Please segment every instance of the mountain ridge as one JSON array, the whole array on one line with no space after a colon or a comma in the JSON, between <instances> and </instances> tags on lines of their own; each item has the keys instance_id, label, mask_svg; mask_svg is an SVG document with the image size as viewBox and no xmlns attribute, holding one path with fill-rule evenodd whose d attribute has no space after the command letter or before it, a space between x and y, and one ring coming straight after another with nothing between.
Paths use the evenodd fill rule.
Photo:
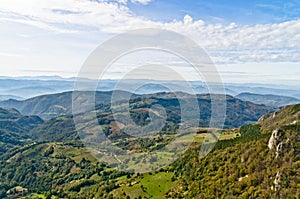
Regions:
<instances>
[{"instance_id":1,"label":"mountain ridge","mask_svg":"<svg viewBox=\"0 0 300 199\"><path fill-rule=\"evenodd\" d=\"M235 97L240 99L244 101L250 101L257 104L263 104L269 106L281 107L283 106L300 103L300 99L293 97L284 96L280 95L268 94L257 94L248 92L244 92L237 95Z\"/></svg>"}]
</instances>

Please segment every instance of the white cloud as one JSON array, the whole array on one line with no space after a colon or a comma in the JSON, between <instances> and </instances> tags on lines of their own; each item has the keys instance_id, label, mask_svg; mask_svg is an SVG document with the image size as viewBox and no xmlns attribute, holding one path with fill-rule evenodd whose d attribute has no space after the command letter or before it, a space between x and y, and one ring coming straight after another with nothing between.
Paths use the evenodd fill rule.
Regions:
<instances>
[{"instance_id":1,"label":"white cloud","mask_svg":"<svg viewBox=\"0 0 300 199\"><path fill-rule=\"evenodd\" d=\"M168 22L162 22L150 20L140 16L136 16L127 6L127 0L119 0L111 2L105 0L101 1L75 0L29 0L25 1L21 0L2 0L0 6L0 19L29 25L44 29L61 33L74 33L91 29L106 33L110 33L115 34L134 29L143 28L160 28L177 31L190 37L196 41L209 52L222 51L217 57L229 62L244 62L248 60L259 62L260 61L269 61L273 62L282 61L300 61L300 19L280 23L268 24L246 25L240 25L233 23L225 25L223 24L207 24L201 20L194 20L191 16L187 15L181 20L176 20ZM147 4L151 0L130 0L136 3Z\"/></svg>"},{"instance_id":2,"label":"white cloud","mask_svg":"<svg viewBox=\"0 0 300 199\"><path fill-rule=\"evenodd\" d=\"M267 50L261 50L257 49L259 50L247 50L233 51L229 50L221 51L217 51L209 52L210 57L214 60L214 63L221 64L231 63L232 64L239 64L249 62L253 62L251 63L258 62L266 62L264 63L271 62L300 62L300 51L298 50L287 49Z\"/></svg>"},{"instance_id":3,"label":"white cloud","mask_svg":"<svg viewBox=\"0 0 300 199\"><path fill-rule=\"evenodd\" d=\"M151 0L130 0L130 2L137 4L147 5L148 4L153 1ZM128 2L128 0L116 0L118 3L123 4L127 4Z\"/></svg>"},{"instance_id":4,"label":"white cloud","mask_svg":"<svg viewBox=\"0 0 300 199\"><path fill-rule=\"evenodd\" d=\"M127 0L117 0L118 3L125 4L127 3Z\"/></svg>"},{"instance_id":5,"label":"white cloud","mask_svg":"<svg viewBox=\"0 0 300 199\"><path fill-rule=\"evenodd\" d=\"M131 0L132 3L139 3L145 5L149 4L152 0Z\"/></svg>"},{"instance_id":6,"label":"white cloud","mask_svg":"<svg viewBox=\"0 0 300 199\"><path fill-rule=\"evenodd\" d=\"M0 57L21 57L21 55L7 52L0 52Z\"/></svg>"},{"instance_id":7,"label":"white cloud","mask_svg":"<svg viewBox=\"0 0 300 199\"><path fill-rule=\"evenodd\" d=\"M60 28L53 25L50 25L46 23L39 21L31 20L21 19L17 19L7 18L3 17L2 20L3 21L19 23L28 25L36 27L42 29L52 31L59 33L76 33L80 31L75 30Z\"/></svg>"}]
</instances>

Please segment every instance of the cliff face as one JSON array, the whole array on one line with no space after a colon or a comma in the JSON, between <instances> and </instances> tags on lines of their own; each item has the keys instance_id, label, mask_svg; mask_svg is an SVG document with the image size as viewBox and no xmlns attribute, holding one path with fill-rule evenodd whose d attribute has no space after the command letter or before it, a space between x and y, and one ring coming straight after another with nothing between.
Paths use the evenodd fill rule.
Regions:
<instances>
[{"instance_id":1,"label":"cliff face","mask_svg":"<svg viewBox=\"0 0 300 199\"><path fill-rule=\"evenodd\" d=\"M284 131L280 129L277 129L273 131L271 136L268 142L268 148L271 150L275 151L276 158L282 153L286 150L287 147L291 147L289 145L291 144L290 139Z\"/></svg>"},{"instance_id":2,"label":"cliff face","mask_svg":"<svg viewBox=\"0 0 300 199\"><path fill-rule=\"evenodd\" d=\"M263 130L267 131L270 129L277 128L273 131L268 143L268 147L274 159L277 163L282 165L276 169L277 171L272 184L270 188L278 194L281 190L290 183L286 180L291 178L289 171L299 171L300 166L299 165L300 156L299 149L300 142L299 141L300 130L299 126L300 120L300 110L299 105L293 105L282 108L283 109L276 112L270 116L266 116L258 122L266 129ZM299 181L298 177L297 179L298 183ZM289 161L287 160L292 159Z\"/></svg>"}]
</instances>

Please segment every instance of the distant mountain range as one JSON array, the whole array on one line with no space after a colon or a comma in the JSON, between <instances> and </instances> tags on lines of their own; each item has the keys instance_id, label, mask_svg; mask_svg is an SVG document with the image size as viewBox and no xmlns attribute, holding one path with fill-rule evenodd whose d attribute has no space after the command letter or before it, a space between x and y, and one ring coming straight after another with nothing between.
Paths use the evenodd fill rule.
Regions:
<instances>
[{"instance_id":1,"label":"distant mountain range","mask_svg":"<svg viewBox=\"0 0 300 199\"><path fill-rule=\"evenodd\" d=\"M73 86L73 81L61 80L41 80L31 79L33 80L27 79L1 79L0 77L0 91L1 95L14 95L25 99L28 98L37 96L45 94L51 94L66 91L72 90ZM14 97L12 97L12 99L17 99Z\"/></svg>"},{"instance_id":2,"label":"distant mountain range","mask_svg":"<svg viewBox=\"0 0 300 199\"><path fill-rule=\"evenodd\" d=\"M257 104L263 104L269 106L281 107L283 106L300 103L300 99L294 98L295 97L290 97L278 95L272 95L270 94L266 95L250 93L241 93L235 96L235 97L244 101L250 101Z\"/></svg>"},{"instance_id":3,"label":"distant mountain range","mask_svg":"<svg viewBox=\"0 0 300 199\"><path fill-rule=\"evenodd\" d=\"M73 141L79 139L72 115L72 92L67 92L56 94L39 96L22 101L10 100L1 102L0 106L8 108L16 108L7 110L15 110L13 111L8 111L9 115L15 113L18 118L23 116L15 109L19 110L22 114L31 115L38 115L15 121L27 121L22 127L27 129L27 136L39 141ZM150 119L149 112L152 106L158 104L164 107L167 115L166 121L166 125L162 130L163 135L176 130L181 122L181 107L177 98L188 102L192 96L185 93L161 93L142 95L133 94L123 91L115 91L115 95L118 95L118 106L122 107L127 101L121 101L131 95L130 106L130 111L132 119L140 125L145 125ZM226 110L225 127L229 128L234 127L238 127L250 123L256 122L262 115L275 111L276 108L263 105L258 105L251 102L246 102L230 96L226 96L227 107ZM96 92L96 112L98 119L98 123L105 126L107 136L116 139L129 136L122 133L114 131L115 122L112 114L110 105L112 92ZM211 96L207 94L199 94L197 97L200 113L199 126L208 128L211 117ZM83 123L77 124L83 127L88 125L91 129L95 123L90 118L90 114L94 110L85 110L85 112L80 113ZM80 92L77 99L79 103L85 103L87 98L83 97L94 93L90 92ZM124 112L118 112L118 117L125 117L126 111ZM9 124L10 128L17 128L19 123ZM190 111L191 115L186 117L191 117L190 121L194 120L193 111ZM155 115L162 115L161 111L156 111ZM48 121L43 122L38 116ZM36 121L40 125L34 125ZM124 126L129 125L124 123ZM10 131L15 132L13 129Z\"/></svg>"},{"instance_id":4,"label":"distant mountain range","mask_svg":"<svg viewBox=\"0 0 300 199\"><path fill-rule=\"evenodd\" d=\"M57 76L48 76L26 77L2 77L0 79L0 89L1 95L11 95L11 99L24 98L24 99L46 94L52 94L62 92L70 91L74 90L74 84L77 78L64 78ZM105 79L107 80L102 80L95 90L100 91L108 91L115 90L116 85L118 85L118 89L132 92L131 88L137 88L134 92L137 94L145 94L161 92L174 92L179 91L184 92L188 92L188 89L184 86L186 82L174 80L175 81L167 81L140 79L134 79L123 80L121 85L118 84L118 80L113 80ZM265 95L267 94L278 95L300 98L300 88L293 86L260 84L231 84L225 83L224 85L226 94L234 96L246 92ZM198 81L190 81L189 83L194 93L201 94L210 93L208 87L204 82ZM89 87L93 83L98 83L94 80L85 79L85 86Z\"/></svg>"},{"instance_id":5,"label":"distant mountain range","mask_svg":"<svg viewBox=\"0 0 300 199\"><path fill-rule=\"evenodd\" d=\"M50 119L59 116L72 114L72 92L61 93L48 95L44 95L21 101L15 100L8 100L0 102L0 107L7 108L14 108L26 115L37 115L44 119ZM231 126L239 126L249 122L256 121L261 115L275 110L274 108L262 105L258 105L250 102L246 102L227 95L227 121L229 122L224 124ZM169 101L167 106L175 106L172 101L174 98L174 94L166 93L165 92L145 95L138 95L129 93L125 91L114 91L114 95L118 95L118 100L126 99L129 97L132 99L139 98L143 101L146 101L150 99L163 99ZM86 97L88 95L95 94L96 104L111 104L111 97L113 92L109 91L105 92L95 92L81 91L83 92L78 92L81 97L76 98L77 102L75 103L85 103ZM210 107L211 104L210 99L210 95L206 94L199 94L197 97L201 114L209 117ZM192 95L183 93L178 93L177 95L184 99L192 98ZM241 117L235 118L238 114Z\"/></svg>"},{"instance_id":6,"label":"distant mountain range","mask_svg":"<svg viewBox=\"0 0 300 199\"><path fill-rule=\"evenodd\" d=\"M0 95L0 101L3 101L11 99L19 100L23 100L24 98L14 95Z\"/></svg>"},{"instance_id":7,"label":"distant mountain range","mask_svg":"<svg viewBox=\"0 0 300 199\"><path fill-rule=\"evenodd\" d=\"M3 142L7 141L21 144L19 141L28 139L30 137L40 141L70 141L79 139L72 116L72 92L60 93L40 96L21 101L11 100L0 102L0 112L0 130L2 133ZM114 91L117 96L121 107L127 102L121 100L131 97L130 104L131 117L134 118L134 121L141 125L145 124L150 119L148 112L153 105L158 104L164 107L167 114L167 118L168 124L164 131L169 132L166 129L173 129L181 123L181 108L177 98L189 101L192 95L184 93L161 93L142 95L138 95L122 91ZM267 113L274 112L275 108L262 105L258 105L251 102L246 102L230 96L226 96L227 108L225 122L225 127L238 127L246 124L255 122L263 115ZM114 119L110 107L112 91L108 92L96 92L96 109L99 125L107 125L109 134L114 133L109 130L114 128ZM209 125L211 113L211 96L207 94L199 94L197 98L199 105L200 112L199 125L206 128ZM95 94L92 92L86 92L82 91L78 96L78 103L85 103L85 96ZM82 114L84 118L89 118L90 110L85 110ZM83 126L88 125L92 125L92 121L88 119L84 119ZM15 141L12 141L11 135L16 138ZM7 149L7 144L2 146ZM119 116L125 113L119 112ZM37 115L35 116L23 116L25 115Z\"/></svg>"}]
</instances>

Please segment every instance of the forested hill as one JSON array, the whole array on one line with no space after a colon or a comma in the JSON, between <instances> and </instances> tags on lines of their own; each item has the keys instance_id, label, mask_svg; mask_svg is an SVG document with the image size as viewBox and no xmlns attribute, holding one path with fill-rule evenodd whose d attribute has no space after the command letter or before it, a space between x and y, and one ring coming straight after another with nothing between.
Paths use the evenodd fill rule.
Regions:
<instances>
[{"instance_id":1,"label":"forested hill","mask_svg":"<svg viewBox=\"0 0 300 199\"><path fill-rule=\"evenodd\" d=\"M167 123L165 129L170 129L171 126L178 126L181 121L181 108L178 100L172 95L165 93L159 93L161 94L150 95L146 95L142 97L137 97L130 101L130 111L132 119L140 125L145 125L150 119L149 112L152 106L158 104L164 107L167 114ZM245 102L227 95L227 108L225 122L225 127L229 128L238 127L250 123L254 123L263 115L276 110L275 108L262 105L258 105L250 102ZM79 138L75 129L75 125L72 116L60 116L49 120L30 131L31 135L41 141L64 141L77 139ZM113 127L115 123L113 115L110 108L110 104L96 106L96 110L99 124L104 128L108 130L108 134L112 134ZM199 127L208 127L209 125L211 114L211 103L209 95L199 95L198 98L200 113L200 120ZM90 120L84 119L84 125L94 125ZM90 111L82 114L83 118L89 118ZM127 111L118 113L119 117L127 113ZM190 96L184 94L183 97Z\"/></svg>"},{"instance_id":2,"label":"forested hill","mask_svg":"<svg viewBox=\"0 0 300 199\"><path fill-rule=\"evenodd\" d=\"M172 171L176 173L175 176L179 179L175 186L166 194L167 198L233 198L299 198L300 196L300 130L300 104L286 107L272 114L265 115L258 123L245 126L239 129L240 136L234 139L219 141L212 152L203 158L197 158L198 151L200 147L196 145L193 149L189 150L181 159L174 164Z\"/></svg>"},{"instance_id":3,"label":"forested hill","mask_svg":"<svg viewBox=\"0 0 300 199\"><path fill-rule=\"evenodd\" d=\"M0 155L8 150L13 148L16 147L22 146L29 143L29 136L28 132L39 125L41 125L44 121L40 118L37 116L25 116L21 114L21 113L14 109L6 109L0 108Z\"/></svg>"},{"instance_id":4,"label":"forested hill","mask_svg":"<svg viewBox=\"0 0 300 199\"><path fill-rule=\"evenodd\" d=\"M16 109L20 112L25 115L37 115L46 120L62 115L68 115L72 114L72 96L73 92L64 92L62 93L53 94L47 95L43 95L31 98L24 100L16 100L12 99L3 101L0 102L0 107L7 108L12 108ZM105 104L110 103L112 91L102 92L95 92L83 91L81 92L77 92L79 96L77 99L79 103L85 103L86 98L85 96L91 95L95 95L96 104ZM121 100L131 94L127 92L123 91L116 91Z\"/></svg>"},{"instance_id":5,"label":"forested hill","mask_svg":"<svg viewBox=\"0 0 300 199\"><path fill-rule=\"evenodd\" d=\"M21 101L15 100L0 101L0 107L5 108L13 108L25 115L37 115L45 120L48 120L55 117L63 115L72 115L72 92L61 93L48 95L44 95ZM263 105L258 105L253 103L240 100L228 95L226 96L227 110L227 123L224 125L231 126L240 126L248 122L249 123L254 122L263 114L274 111L276 108ZM165 92L152 94L140 95L129 93L125 91L114 91L114 95L118 96L118 100L123 101L121 100L129 98L133 100L138 99L146 102L151 101L152 97L156 101L166 101L167 106L179 108L178 104L172 104L176 98L176 97L184 99L195 98L192 95L180 92L176 93L167 93ZM95 95L95 104L101 104L108 105L111 103L112 91L102 92L94 92L83 91L78 93L78 97L76 99L76 103L80 103L82 104L86 103L87 98L84 96L91 95ZM211 102L211 98L209 94L198 94L197 97L201 114L209 117ZM236 120L240 121L235 122Z\"/></svg>"},{"instance_id":6,"label":"forested hill","mask_svg":"<svg viewBox=\"0 0 300 199\"><path fill-rule=\"evenodd\" d=\"M300 197L299 186L300 158L299 121L300 104L286 107L272 114L268 114L261 118L258 123L245 126L238 129L228 129L221 132L220 140L215 147L213 151L204 157L199 157L200 144L211 144L201 142L206 131L199 131L197 138L186 153L171 165L158 171L144 174L130 174L108 168L103 164L96 161L83 146L80 142L51 142L33 143L8 152L1 156L0 166L1 170L1 182L0 190L1 198L25 195L31 198L37 197L78 198L210 198L295 198ZM13 110L15 116L20 114Z\"/></svg>"}]
</instances>

